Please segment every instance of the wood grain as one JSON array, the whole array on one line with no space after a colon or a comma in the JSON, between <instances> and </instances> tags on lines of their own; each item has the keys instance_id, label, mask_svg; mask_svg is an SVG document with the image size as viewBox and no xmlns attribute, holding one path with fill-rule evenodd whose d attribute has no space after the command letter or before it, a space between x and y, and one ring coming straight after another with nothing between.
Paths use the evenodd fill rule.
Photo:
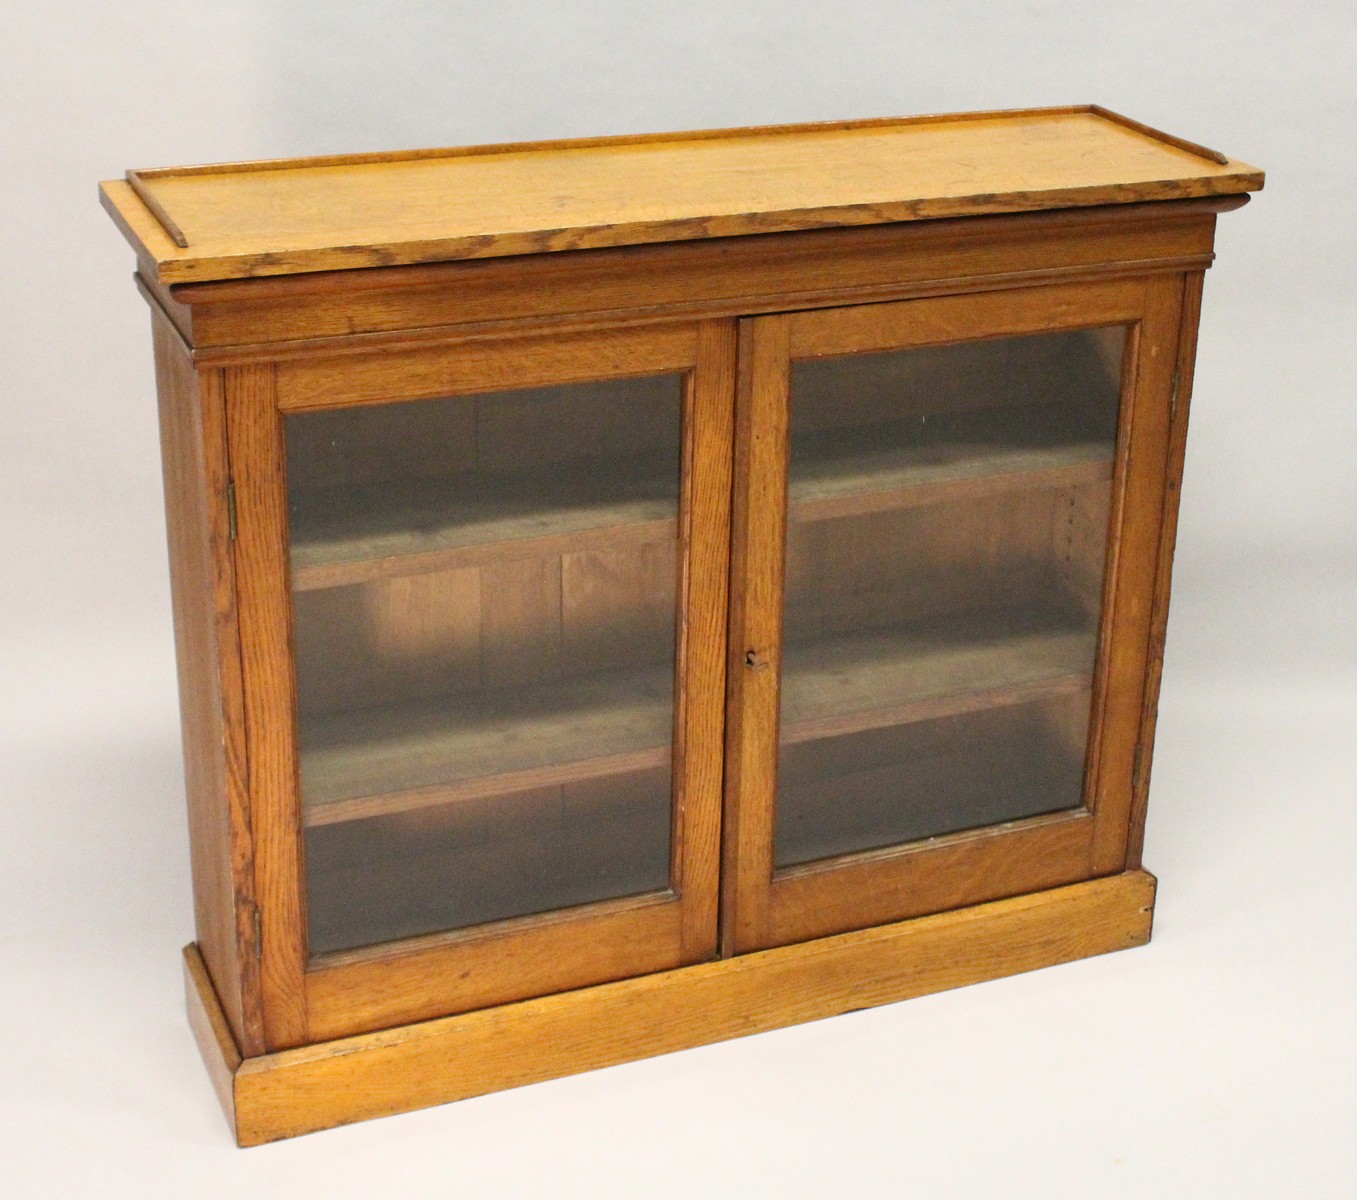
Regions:
<instances>
[{"instance_id":1,"label":"wood grain","mask_svg":"<svg viewBox=\"0 0 1357 1200\"><path fill-rule=\"evenodd\" d=\"M1052 523L1052 550L1064 593L1080 606L1091 622L1096 623L1101 613L1104 592L1110 530L1111 482L1110 478L1093 482L1075 482L1072 486L1061 488Z\"/></svg>"},{"instance_id":2,"label":"wood grain","mask_svg":"<svg viewBox=\"0 0 1357 1200\"><path fill-rule=\"evenodd\" d=\"M557 684L473 694L463 701L443 697L374 709L347 710L308 717L302 726L305 823L314 825L403 811L649 769L669 763L674 680L667 669L580 677Z\"/></svg>"},{"instance_id":3,"label":"wood grain","mask_svg":"<svg viewBox=\"0 0 1357 1200\"><path fill-rule=\"evenodd\" d=\"M789 354L798 359L940 345L968 340L1090 328L1127 323L1139 316L1144 280L1130 278L993 292L982 296L945 296L923 303L911 301L829 309L793 315Z\"/></svg>"},{"instance_id":4,"label":"wood grain","mask_svg":"<svg viewBox=\"0 0 1357 1200\"><path fill-rule=\"evenodd\" d=\"M152 322L158 395L168 543L197 940L235 1037L253 1054L263 1052L264 1042L253 928L254 859L250 830L232 554L226 520L227 469L224 413L219 373L199 377L169 323L156 313Z\"/></svg>"},{"instance_id":5,"label":"wood grain","mask_svg":"<svg viewBox=\"0 0 1357 1200\"><path fill-rule=\"evenodd\" d=\"M483 641L487 649L498 645L494 621L483 629L484 598L481 571L470 569L383 578L357 586L293 592L293 629L299 712L302 723L313 714L400 703L478 690L482 685Z\"/></svg>"},{"instance_id":6,"label":"wood grain","mask_svg":"<svg viewBox=\"0 0 1357 1200\"><path fill-rule=\"evenodd\" d=\"M769 893L769 914L764 946L777 946L1051 888L1088 879L1088 858L1095 831L1093 818L1083 808L942 836L915 843L820 860L776 871Z\"/></svg>"},{"instance_id":7,"label":"wood grain","mask_svg":"<svg viewBox=\"0 0 1357 1200\"><path fill-rule=\"evenodd\" d=\"M1151 766L1163 664L1179 506L1204 276L1199 271L1185 278L1175 377L1175 392L1170 413L1171 427L1163 501L1158 563L1156 567L1150 647L1139 742L1140 750L1139 772L1133 783L1126 861L1129 869L1139 869L1143 845Z\"/></svg>"},{"instance_id":8,"label":"wood grain","mask_svg":"<svg viewBox=\"0 0 1357 1200\"><path fill-rule=\"evenodd\" d=\"M725 752L726 769L722 860L721 949L728 956L763 938L767 922L767 886L772 873L772 800L776 782L789 445L789 316L772 316L740 321L736 406Z\"/></svg>"},{"instance_id":9,"label":"wood grain","mask_svg":"<svg viewBox=\"0 0 1357 1200\"><path fill-rule=\"evenodd\" d=\"M1020 703L1039 696L1068 692L1085 686L1094 648L1093 632L1066 623L1043 610L995 609L898 626L840 634L805 643L784 643L780 739L782 746L876 728Z\"/></svg>"},{"instance_id":10,"label":"wood grain","mask_svg":"<svg viewBox=\"0 0 1357 1200\"><path fill-rule=\"evenodd\" d=\"M198 939L185 957L191 1026L243 1144L581 1070L1144 942L1155 888L1139 866L1201 283L1216 220L1263 184L1254 167L1090 105L1070 108L146 171L102 187L103 203L138 253L138 281L154 315ZM673 763L668 888L661 836L631 895L521 917L509 906L449 933L393 920L388 943L309 955L302 848L339 838L339 898L380 841L389 888L448 832L483 821L513 839L545 813L606 853L597 804L631 789L632 809L610 831L623 843L665 807L660 775ZM788 475L791 362L1075 329L1111 364L1125 346L1117 450L1061 395L1028 397L1024 442L937 387L918 403L957 426L922 452L899 452L900 429L845 429L826 404L821 469ZM432 421L440 398L648 376L685 381L679 512L648 511L650 468L625 448L626 405L585 426L570 403L510 396L498 417L479 404L427 441L390 419L402 399ZM429 544L390 546L359 527L403 473L435 493L460 471L492 476L520 460L559 486L585 444L620 490L582 520L551 523L571 501L545 487L525 533L489 511L435 523ZM849 805L865 837L881 788L964 794L1013 818L883 848L815 843L774 862L778 752L806 808ZM610 748L560 724L575 680L608 664L610 646L655 693L621 715L639 724ZM1088 727L1084 805L1046 813L1016 789L990 796L991 762L954 763L977 727L1023 744L1073 798ZM369 763L335 762L329 820L374 820L304 830L297 732L326 725ZM358 501L320 536L288 542L287 472L318 478L347 454L335 481ZM449 744L448 693L515 690L523 719L498 743ZM839 579L814 612L800 588L819 572ZM284 440L285 413L318 423L309 445ZM412 758L391 752L414 723L431 736ZM326 637L363 659L348 681ZM499 753L515 742L551 751L544 762ZM363 747L379 707L394 736ZM673 630L677 676L654 669ZM626 460L645 485L629 493L613 464ZM341 930L321 949L360 945ZM344 448L328 435L353 418Z\"/></svg>"},{"instance_id":11,"label":"wood grain","mask_svg":"<svg viewBox=\"0 0 1357 1200\"><path fill-rule=\"evenodd\" d=\"M270 1050L297 1045L306 1040L306 1006L303 979L306 937L296 739L295 689L288 579L288 522L282 422L278 411L275 372L269 367L228 368L224 382L229 445L236 499L238 536L234 544L236 593L239 616L256 891L261 933L260 972L266 1042Z\"/></svg>"},{"instance_id":12,"label":"wood grain","mask_svg":"<svg viewBox=\"0 0 1357 1200\"><path fill-rule=\"evenodd\" d=\"M1090 857L1090 873L1105 874L1120 870L1125 861L1146 677L1149 669L1152 616L1170 446L1170 409L1179 345L1184 277L1165 277L1146 280L1143 315L1136 332L1129 391L1124 397L1103 609L1105 615L1093 720L1095 735L1090 752L1089 805L1096 817L1098 830Z\"/></svg>"},{"instance_id":13,"label":"wood grain","mask_svg":"<svg viewBox=\"0 0 1357 1200\"><path fill-rule=\"evenodd\" d=\"M947 621L956 620L958 632L977 628L986 613L1026 608L1049 612L1053 626L1077 628L1083 623L1065 618L1070 608L1051 562L1048 532L1057 492L1031 490L964 497L961 503L878 512L820 524L789 526L784 624L786 641L797 644L933 622L932 631L918 630L940 649L953 644L946 631Z\"/></svg>"},{"instance_id":14,"label":"wood grain","mask_svg":"<svg viewBox=\"0 0 1357 1200\"><path fill-rule=\"evenodd\" d=\"M683 899L682 951L687 962L713 957L718 949L723 800L728 601L737 329L733 321L711 321L700 326L697 360L685 394L685 437L680 510L681 577L677 647L679 680L674 717L675 807L673 835L673 881Z\"/></svg>"},{"instance_id":15,"label":"wood grain","mask_svg":"<svg viewBox=\"0 0 1357 1200\"><path fill-rule=\"evenodd\" d=\"M562 599L555 613L561 630L564 668L568 674L583 674L614 669L620 664L642 668L659 662L672 670L674 662L677 600L683 590L680 575L686 553L678 536L665 542L646 542L562 555Z\"/></svg>"},{"instance_id":16,"label":"wood grain","mask_svg":"<svg viewBox=\"0 0 1357 1200\"><path fill-rule=\"evenodd\" d=\"M234 1080L243 1060L233 1038L221 1001L196 944L191 944L183 949L185 996L189 1025L224 1113L234 1136L236 1132L235 1093Z\"/></svg>"},{"instance_id":17,"label":"wood grain","mask_svg":"<svg viewBox=\"0 0 1357 1200\"><path fill-rule=\"evenodd\" d=\"M637 139L584 145L505 147L480 153L430 152L372 162L338 160L137 172L139 184L175 226L170 239L146 237L145 202L128 183L107 182L100 192L139 248L155 258L159 279L172 283L673 241L838 225L857 225L1247 192L1263 186L1261 171L1143 131L1143 127L1084 108L886 123L733 131L721 136ZM749 178L759 178L757 200L751 199Z\"/></svg>"},{"instance_id":18,"label":"wood grain","mask_svg":"<svg viewBox=\"0 0 1357 1200\"><path fill-rule=\"evenodd\" d=\"M1142 944L1149 940L1155 887L1152 875L1135 872L910 921L430 1022L247 1060L234 1075L238 1141L248 1145L462 1098L825 1017Z\"/></svg>"},{"instance_id":19,"label":"wood grain","mask_svg":"<svg viewBox=\"0 0 1357 1200\"><path fill-rule=\"evenodd\" d=\"M690 366L696 355L697 325L681 324L555 336L528 336L487 340L460 346L286 362L278 366L278 404L284 411L331 410L345 405L427 398L645 375L682 370Z\"/></svg>"},{"instance_id":20,"label":"wood grain","mask_svg":"<svg viewBox=\"0 0 1357 1200\"><path fill-rule=\"evenodd\" d=\"M963 502L985 496L1110 480L1112 463L1111 445L1067 406L1052 404L975 411L951 417L936 412L922 435L919 421L889 421L851 428L817 440L802 434L796 445L797 460L789 487L790 523L797 524L930 504Z\"/></svg>"},{"instance_id":21,"label":"wood grain","mask_svg":"<svg viewBox=\"0 0 1357 1200\"><path fill-rule=\"evenodd\" d=\"M523 480L464 476L416 479L405 485L375 485L317 499L300 498L293 556L294 586L302 590L343 585L388 576L490 565L575 552L616 550L620 543L673 543L676 531L673 461L641 462L595 458L545 469L538 477ZM307 508L324 508L324 525L306 519Z\"/></svg>"},{"instance_id":22,"label":"wood grain","mask_svg":"<svg viewBox=\"0 0 1357 1200\"><path fill-rule=\"evenodd\" d=\"M480 630L481 685L483 689L531 688L560 681L568 667L563 615L564 564L556 557L516 558L486 566L478 575L479 583L477 599Z\"/></svg>"},{"instance_id":23,"label":"wood grain","mask_svg":"<svg viewBox=\"0 0 1357 1200\"><path fill-rule=\"evenodd\" d=\"M559 592L533 584L518 589L525 612L508 602L486 623L486 577L502 565L482 568L482 654L484 678L494 679L502 636L495 621L536 628L547 619L559 632L559 680L546 670L540 679L464 701L425 701L378 710L307 714L303 773L309 823L356 819L555 787L576 790L591 781L674 766L670 890L635 902L601 902L314 960L306 978L310 1037L333 1036L626 975L664 969L711 956L715 945L724 679L724 630L729 526L733 329L727 322L620 337L634 352L624 362L608 357L618 338L601 335L542 347L543 383L555 384L547 368L597 352L590 378L610 378L662 363L687 375L677 541L613 550L571 550L561 557ZM479 359L512 373L516 342L488 344ZM620 643L636 661L631 672L596 673L605 660L616 666ZM617 588L637 603L642 614L634 628L623 620ZM677 672L658 665L677 637ZM402 362L391 371L394 389L409 383Z\"/></svg>"},{"instance_id":24,"label":"wood grain","mask_svg":"<svg viewBox=\"0 0 1357 1200\"><path fill-rule=\"evenodd\" d=\"M1215 213L1244 204L1247 195L989 217L982 222L967 218L597 250L176 286L173 291L143 279L143 289L162 303L195 347L200 364L303 357L327 350L350 353L514 332L561 332L631 323L751 315L764 312L894 300L946 292L963 293L1209 266Z\"/></svg>"},{"instance_id":25,"label":"wood grain","mask_svg":"<svg viewBox=\"0 0 1357 1200\"><path fill-rule=\"evenodd\" d=\"M320 1041L569 990L608 981L674 969L694 960L685 955L682 903L672 890L585 905L325 956L313 962L307 978L310 1011L309 1040Z\"/></svg>"}]
</instances>

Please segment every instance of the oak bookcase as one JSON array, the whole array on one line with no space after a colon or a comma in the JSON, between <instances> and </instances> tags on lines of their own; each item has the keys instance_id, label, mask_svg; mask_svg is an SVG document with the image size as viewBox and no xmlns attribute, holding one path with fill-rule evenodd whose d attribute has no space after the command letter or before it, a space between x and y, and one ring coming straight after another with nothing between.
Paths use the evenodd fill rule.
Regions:
<instances>
[{"instance_id":1,"label":"oak bookcase","mask_svg":"<svg viewBox=\"0 0 1357 1200\"><path fill-rule=\"evenodd\" d=\"M1263 185L1257 169L1093 106L128 172L102 187L103 203L138 252L137 282L153 313L196 912L196 942L185 951L190 1020L237 1137L245 1145L983 980L1147 941L1155 892L1141 846L1199 303L1217 218Z\"/></svg>"}]
</instances>

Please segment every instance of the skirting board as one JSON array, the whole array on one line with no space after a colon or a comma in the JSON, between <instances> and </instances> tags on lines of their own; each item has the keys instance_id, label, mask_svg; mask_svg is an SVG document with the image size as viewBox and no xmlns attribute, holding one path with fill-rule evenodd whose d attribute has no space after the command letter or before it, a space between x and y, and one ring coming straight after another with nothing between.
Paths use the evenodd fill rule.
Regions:
<instances>
[{"instance_id":1,"label":"skirting board","mask_svg":"<svg viewBox=\"0 0 1357 1200\"><path fill-rule=\"evenodd\" d=\"M252 1145L799 1023L1143 944L1150 938L1156 880L1148 872L1131 872L921 918L242 1060L195 945L184 950L189 1021L240 1146Z\"/></svg>"}]
</instances>

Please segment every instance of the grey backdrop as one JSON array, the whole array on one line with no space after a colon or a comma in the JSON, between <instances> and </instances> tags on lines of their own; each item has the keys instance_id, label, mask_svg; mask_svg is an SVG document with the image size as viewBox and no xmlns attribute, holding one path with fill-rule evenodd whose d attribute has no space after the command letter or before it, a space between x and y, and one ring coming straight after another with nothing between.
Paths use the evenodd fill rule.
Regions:
<instances>
[{"instance_id":1,"label":"grey backdrop","mask_svg":"<svg viewBox=\"0 0 1357 1200\"><path fill-rule=\"evenodd\" d=\"M1352 1197L1357 1164L1353 845L1357 840L1357 406L1353 406L1355 23L1351 2L931 3L674 0L670 3L192 0L14 0L0 15L0 893L0 1190L7 1196L509 1196ZM1208 276L1146 861L1163 879L1154 941L1148 949L248 1152L233 1150L183 1021L176 952L192 936L148 318L131 285L132 255L96 204L95 183L130 166L1095 100L1265 167L1267 190L1220 223L1219 263Z\"/></svg>"}]
</instances>

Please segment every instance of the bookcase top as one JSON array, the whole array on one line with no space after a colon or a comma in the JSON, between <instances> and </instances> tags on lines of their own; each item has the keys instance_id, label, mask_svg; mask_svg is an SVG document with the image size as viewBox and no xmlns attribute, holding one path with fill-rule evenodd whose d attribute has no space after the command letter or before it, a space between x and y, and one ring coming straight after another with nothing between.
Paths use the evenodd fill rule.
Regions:
<instances>
[{"instance_id":1,"label":"bookcase top","mask_svg":"<svg viewBox=\"0 0 1357 1200\"><path fill-rule=\"evenodd\" d=\"M1264 174L1256 168L1093 105L252 162L136 171L101 185L101 201L159 282L178 284L823 228L1233 194L1261 189Z\"/></svg>"}]
</instances>

